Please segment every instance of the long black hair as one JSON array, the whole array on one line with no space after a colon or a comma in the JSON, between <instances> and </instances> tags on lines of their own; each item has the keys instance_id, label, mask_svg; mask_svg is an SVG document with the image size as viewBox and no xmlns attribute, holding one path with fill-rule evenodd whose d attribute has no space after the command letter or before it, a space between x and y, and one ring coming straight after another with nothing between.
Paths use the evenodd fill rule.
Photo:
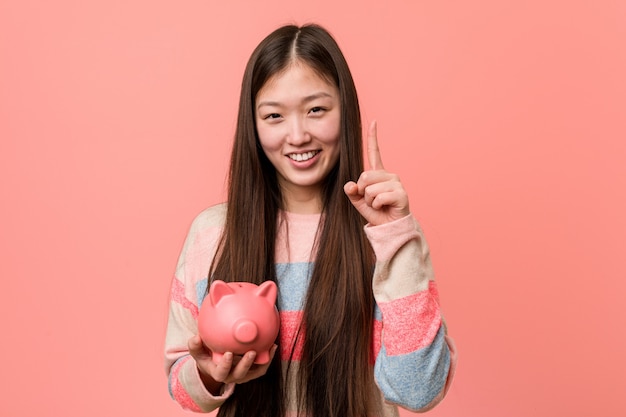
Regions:
<instances>
[{"instance_id":1,"label":"long black hair","mask_svg":"<svg viewBox=\"0 0 626 417\"><path fill-rule=\"evenodd\" d=\"M295 62L309 66L319 75L338 88L341 106L340 151L339 159L324 181L322 192L323 209L314 267L303 310L303 322L297 335L303 340L302 356L293 369L297 371L293 386L297 387L296 402L299 413L322 417L367 417L372 387L371 348L373 301L371 280L373 260L372 250L363 232L364 221L344 194L343 186L348 180L356 180L363 170L362 134L359 105L355 85L346 61L336 42L328 31L317 25L296 26L288 25L275 30L261 42L253 52L245 70L241 91L237 127L231 158L228 185L228 204L225 228L216 258L211 267L211 279L234 280L249 280L258 284L268 279L275 280L275 243L282 197L275 170L260 146L255 124L255 102L258 93L268 80ZM220 408L218 417L277 417L286 414L286 385L278 353L264 376L236 387L235 392Z\"/></svg>"}]
</instances>

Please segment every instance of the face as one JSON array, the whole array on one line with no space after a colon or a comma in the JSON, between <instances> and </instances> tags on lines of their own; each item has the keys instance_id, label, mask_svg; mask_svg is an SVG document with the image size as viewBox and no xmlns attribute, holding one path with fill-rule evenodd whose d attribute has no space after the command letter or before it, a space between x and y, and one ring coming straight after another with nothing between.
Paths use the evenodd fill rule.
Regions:
<instances>
[{"instance_id":1,"label":"face","mask_svg":"<svg viewBox=\"0 0 626 417\"><path fill-rule=\"evenodd\" d=\"M257 94L255 105L257 131L262 149L277 171L280 186L286 198L293 196L307 197L313 195L319 197L321 183L338 161L339 153L340 121L340 105L338 89L319 75L306 64L294 63L283 72L271 77Z\"/></svg>"}]
</instances>

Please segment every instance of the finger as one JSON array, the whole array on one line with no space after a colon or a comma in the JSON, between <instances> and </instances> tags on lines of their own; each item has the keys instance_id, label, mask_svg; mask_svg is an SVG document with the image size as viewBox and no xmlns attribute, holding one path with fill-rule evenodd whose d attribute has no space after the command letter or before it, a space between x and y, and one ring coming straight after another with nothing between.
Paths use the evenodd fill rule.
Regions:
<instances>
[{"instance_id":1,"label":"finger","mask_svg":"<svg viewBox=\"0 0 626 417\"><path fill-rule=\"evenodd\" d=\"M224 353L224 354L216 365L213 372L213 380L220 382L224 382L228 376L231 370L233 363L233 353L229 352Z\"/></svg>"},{"instance_id":2,"label":"finger","mask_svg":"<svg viewBox=\"0 0 626 417\"><path fill-rule=\"evenodd\" d=\"M253 365L256 357L256 352L251 351L246 353L236 365L232 372L232 378L236 380L242 380L246 375L250 369Z\"/></svg>"},{"instance_id":3,"label":"finger","mask_svg":"<svg viewBox=\"0 0 626 417\"><path fill-rule=\"evenodd\" d=\"M377 122L373 121L370 125L368 133L368 159L371 170L380 170L384 169L380 152L377 139Z\"/></svg>"},{"instance_id":4,"label":"finger","mask_svg":"<svg viewBox=\"0 0 626 417\"><path fill-rule=\"evenodd\" d=\"M199 335L196 335L191 337L188 341L188 346L189 350L194 352L201 351L202 349L202 341Z\"/></svg>"},{"instance_id":5,"label":"finger","mask_svg":"<svg viewBox=\"0 0 626 417\"><path fill-rule=\"evenodd\" d=\"M383 209L383 208L388 206L390 207L394 207L399 204L401 195L396 191L389 191L387 192L383 192L378 194L372 199L371 203L371 207L377 210Z\"/></svg>"},{"instance_id":6,"label":"finger","mask_svg":"<svg viewBox=\"0 0 626 417\"><path fill-rule=\"evenodd\" d=\"M366 205L363 194L360 193L358 185L354 182L350 181L344 185L344 191L349 200L352 204L357 210L357 211L361 212Z\"/></svg>"},{"instance_id":7,"label":"finger","mask_svg":"<svg viewBox=\"0 0 626 417\"><path fill-rule=\"evenodd\" d=\"M349 197L359 197L358 191L359 191L358 185L353 181L348 181L344 186L344 190L345 194Z\"/></svg>"},{"instance_id":8,"label":"finger","mask_svg":"<svg viewBox=\"0 0 626 417\"><path fill-rule=\"evenodd\" d=\"M273 345L269 353L269 359L266 363L261 365L255 364L252 365L249 370L242 382L246 382L250 380L258 378L265 375L272 362L278 347L277 345Z\"/></svg>"},{"instance_id":9,"label":"finger","mask_svg":"<svg viewBox=\"0 0 626 417\"><path fill-rule=\"evenodd\" d=\"M275 355L277 351L278 347L275 343L270 350L269 353L269 359L266 363L259 365L255 365L256 369L255 370L256 377L264 375L271 364Z\"/></svg>"},{"instance_id":10,"label":"finger","mask_svg":"<svg viewBox=\"0 0 626 417\"><path fill-rule=\"evenodd\" d=\"M188 347L190 355L195 358L200 358L209 357L209 351L205 347L202 340L199 335L195 335L188 340Z\"/></svg>"}]
</instances>

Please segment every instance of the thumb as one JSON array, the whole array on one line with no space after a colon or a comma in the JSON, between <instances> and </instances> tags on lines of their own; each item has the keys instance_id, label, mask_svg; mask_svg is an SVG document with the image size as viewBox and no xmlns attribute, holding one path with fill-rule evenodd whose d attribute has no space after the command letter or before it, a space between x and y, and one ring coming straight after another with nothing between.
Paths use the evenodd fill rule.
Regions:
<instances>
[{"instance_id":1,"label":"thumb","mask_svg":"<svg viewBox=\"0 0 626 417\"><path fill-rule=\"evenodd\" d=\"M348 181L344 186L344 191L347 196L353 204L363 197L358 193L358 188L357 184L353 181Z\"/></svg>"},{"instance_id":2,"label":"thumb","mask_svg":"<svg viewBox=\"0 0 626 417\"><path fill-rule=\"evenodd\" d=\"M363 195L359 193L358 187L356 183L352 181L350 181L344 185L344 191L346 195L349 199L353 206L365 217L365 214L368 208Z\"/></svg>"},{"instance_id":3,"label":"thumb","mask_svg":"<svg viewBox=\"0 0 626 417\"><path fill-rule=\"evenodd\" d=\"M188 348L192 356L207 355L208 353L205 348L202 340L200 336L199 335L195 335L188 340Z\"/></svg>"},{"instance_id":4,"label":"thumb","mask_svg":"<svg viewBox=\"0 0 626 417\"><path fill-rule=\"evenodd\" d=\"M192 336L188 341L188 347L191 349L197 349L202 346L202 341L200 336L196 334L197 335Z\"/></svg>"}]
</instances>

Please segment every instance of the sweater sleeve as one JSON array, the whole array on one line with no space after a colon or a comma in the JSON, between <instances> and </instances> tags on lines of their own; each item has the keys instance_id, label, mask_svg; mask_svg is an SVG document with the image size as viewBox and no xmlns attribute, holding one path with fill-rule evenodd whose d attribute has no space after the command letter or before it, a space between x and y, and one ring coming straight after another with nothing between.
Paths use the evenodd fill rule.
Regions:
<instances>
[{"instance_id":1,"label":"sweater sleeve","mask_svg":"<svg viewBox=\"0 0 626 417\"><path fill-rule=\"evenodd\" d=\"M196 412L209 412L215 410L233 393L235 384L226 384L219 396L212 395L205 387L201 380L195 361L188 351L188 340L197 333L197 320L199 308L206 292L208 266L219 234L219 229L212 226L215 209L209 209L195 219L185 241L171 286L169 304L169 314L165 342L165 369L168 376L168 386L171 397L185 409Z\"/></svg>"},{"instance_id":2,"label":"sweater sleeve","mask_svg":"<svg viewBox=\"0 0 626 417\"><path fill-rule=\"evenodd\" d=\"M456 364L456 352L453 341L448 335L439 304L439 299L427 244L417 221L410 215L402 219L379 226L366 226L365 231L377 257L373 280L373 290L377 308L374 327L380 331L374 370L376 381L386 401L412 411L423 412L432 408L444 398L452 380Z\"/></svg>"}]
</instances>

